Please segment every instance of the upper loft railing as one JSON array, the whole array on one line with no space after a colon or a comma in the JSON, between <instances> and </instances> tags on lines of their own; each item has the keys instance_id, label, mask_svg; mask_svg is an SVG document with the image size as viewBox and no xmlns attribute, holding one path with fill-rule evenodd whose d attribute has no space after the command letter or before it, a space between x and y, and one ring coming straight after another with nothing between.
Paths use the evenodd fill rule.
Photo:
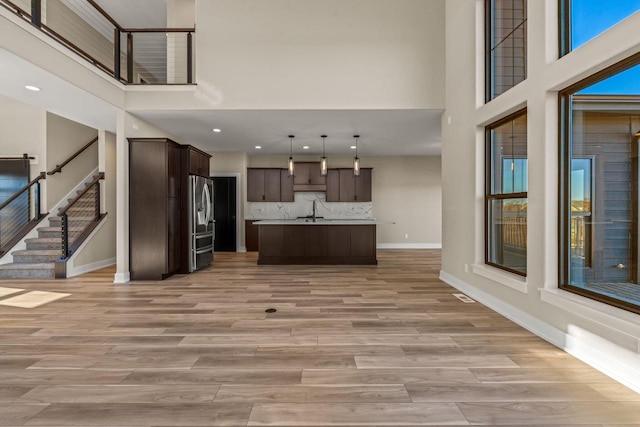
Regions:
<instances>
[{"instance_id":1,"label":"upper loft railing","mask_svg":"<svg viewBox=\"0 0 640 427\"><path fill-rule=\"evenodd\" d=\"M20 16L100 69L125 84L154 84L161 85L184 84L193 84L194 78L194 40L195 28L124 28L93 0L0 0L0 4Z\"/></svg>"}]
</instances>

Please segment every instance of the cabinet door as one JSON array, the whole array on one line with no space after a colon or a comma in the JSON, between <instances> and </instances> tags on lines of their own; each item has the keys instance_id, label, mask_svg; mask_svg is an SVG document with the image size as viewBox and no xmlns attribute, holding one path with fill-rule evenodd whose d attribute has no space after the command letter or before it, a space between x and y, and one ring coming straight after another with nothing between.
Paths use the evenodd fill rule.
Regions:
<instances>
[{"instance_id":1,"label":"cabinet door","mask_svg":"<svg viewBox=\"0 0 640 427\"><path fill-rule=\"evenodd\" d=\"M259 245L258 243L259 239L259 225L253 225L254 220L245 220L245 245L247 251L258 251Z\"/></svg>"},{"instance_id":2,"label":"cabinet door","mask_svg":"<svg viewBox=\"0 0 640 427\"><path fill-rule=\"evenodd\" d=\"M313 163L308 163L309 179L309 184L316 185L326 185L326 176L321 176L321 166L320 162L315 162Z\"/></svg>"},{"instance_id":3,"label":"cabinet door","mask_svg":"<svg viewBox=\"0 0 640 427\"><path fill-rule=\"evenodd\" d=\"M210 173L210 164L209 157L202 154L200 154L200 166L201 174L202 176L209 177Z\"/></svg>"},{"instance_id":4,"label":"cabinet door","mask_svg":"<svg viewBox=\"0 0 640 427\"><path fill-rule=\"evenodd\" d=\"M340 202L340 171L337 169L329 169L326 178L326 202Z\"/></svg>"},{"instance_id":5,"label":"cabinet door","mask_svg":"<svg viewBox=\"0 0 640 427\"><path fill-rule=\"evenodd\" d=\"M167 180L168 178L167 187L167 197L180 197L181 195L182 178L181 169L181 152L180 148L172 144L167 144L167 167L168 171Z\"/></svg>"},{"instance_id":6,"label":"cabinet door","mask_svg":"<svg viewBox=\"0 0 640 427\"><path fill-rule=\"evenodd\" d=\"M167 267L163 274L169 274L178 271L181 267L181 257L182 253L181 236L181 219L180 198L174 197L168 197L167 202Z\"/></svg>"},{"instance_id":7,"label":"cabinet door","mask_svg":"<svg viewBox=\"0 0 640 427\"><path fill-rule=\"evenodd\" d=\"M251 202L260 202L265 200L265 176L264 169L247 169L247 200Z\"/></svg>"},{"instance_id":8,"label":"cabinet door","mask_svg":"<svg viewBox=\"0 0 640 427\"><path fill-rule=\"evenodd\" d=\"M280 181L281 177L281 173L280 169L264 169L264 200L268 202L276 202L280 201L281 183Z\"/></svg>"},{"instance_id":9,"label":"cabinet door","mask_svg":"<svg viewBox=\"0 0 640 427\"><path fill-rule=\"evenodd\" d=\"M305 248L304 255L307 257L326 257L328 252L328 226L320 225L309 225L305 227Z\"/></svg>"},{"instance_id":10,"label":"cabinet door","mask_svg":"<svg viewBox=\"0 0 640 427\"><path fill-rule=\"evenodd\" d=\"M295 163L294 168L294 185L304 185L310 183L309 170L309 163L299 162L301 163Z\"/></svg>"},{"instance_id":11,"label":"cabinet door","mask_svg":"<svg viewBox=\"0 0 640 427\"><path fill-rule=\"evenodd\" d=\"M294 202L293 179L293 177L288 175L288 170L280 170L280 201L285 202Z\"/></svg>"},{"instance_id":12,"label":"cabinet door","mask_svg":"<svg viewBox=\"0 0 640 427\"><path fill-rule=\"evenodd\" d=\"M351 202L355 201L355 180L352 169L339 169L340 179L340 194L339 198L341 202Z\"/></svg>"},{"instance_id":13,"label":"cabinet door","mask_svg":"<svg viewBox=\"0 0 640 427\"><path fill-rule=\"evenodd\" d=\"M372 168L360 169L360 176L355 178L355 201L360 202L370 202L372 199Z\"/></svg>"}]
</instances>

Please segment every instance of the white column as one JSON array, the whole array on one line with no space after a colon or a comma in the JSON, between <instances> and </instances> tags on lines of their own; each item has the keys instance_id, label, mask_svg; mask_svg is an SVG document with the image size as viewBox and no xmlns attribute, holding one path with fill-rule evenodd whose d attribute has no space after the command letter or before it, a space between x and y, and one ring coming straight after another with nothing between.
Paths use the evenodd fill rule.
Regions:
<instances>
[{"instance_id":1,"label":"white column","mask_svg":"<svg viewBox=\"0 0 640 427\"><path fill-rule=\"evenodd\" d=\"M129 151L128 142L125 136L125 124L126 112L120 109L117 114L116 143L116 268L116 273L113 282L119 284L128 282L130 280L129 261L129 157Z\"/></svg>"}]
</instances>

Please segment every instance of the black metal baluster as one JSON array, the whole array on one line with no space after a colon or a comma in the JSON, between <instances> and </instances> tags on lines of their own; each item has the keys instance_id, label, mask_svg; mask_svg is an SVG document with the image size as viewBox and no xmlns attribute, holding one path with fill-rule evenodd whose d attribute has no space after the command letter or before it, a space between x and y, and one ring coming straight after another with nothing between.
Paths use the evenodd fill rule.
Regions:
<instances>
[{"instance_id":1,"label":"black metal baluster","mask_svg":"<svg viewBox=\"0 0 640 427\"><path fill-rule=\"evenodd\" d=\"M32 25L37 26L35 27L41 28L42 24L41 20L42 20L41 12L42 8L41 4L41 0L31 0L31 21Z\"/></svg>"},{"instance_id":2,"label":"black metal baluster","mask_svg":"<svg viewBox=\"0 0 640 427\"><path fill-rule=\"evenodd\" d=\"M121 34L119 28L114 28L114 75L115 79L120 80L121 74L121 58L120 54L121 42Z\"/></svg>"},{"instance_id":3,"label":"black metal baluster","mask_svg":"<svg viewBox=\"0 0 640 427\"><path fill-rule=\"evenodd\" d=\"M101 212L100 205L100 181L99 181L95 184L96 188L95 193L95 198L94 202L95 206L95 220L99 220Z\"/></svg>"},{"instance_id":4,"label":"black metal baluster","mask_svg":"<svg viewBox=\"0 0 640 427\"><path fill-rule=\"evenodd\" d=\"M187 83L192 85L193 81L193 48L192 33L188 31L187 36Z\"/></svg>"},{"instance_id":5,"label":"black metal baluster","mask_svg":"<svg viewBox=\"0 0 640 427\"><path fill-rule=\"evenodd\" d=\"M130 31L127 35L127 83L133 83L133 35Z\"/></svg>"},{"instance_id":6,"label":"black metal baluster","mask_svg":"<svg viewBox=\"0 0 640 427\"><path fill-rule=\"evenodd\" d=\"M68 222L68 218L67 213L62 214L61 222L62 244L62 258L67 259L69 255Z\"/></svg>"}]
</instances>

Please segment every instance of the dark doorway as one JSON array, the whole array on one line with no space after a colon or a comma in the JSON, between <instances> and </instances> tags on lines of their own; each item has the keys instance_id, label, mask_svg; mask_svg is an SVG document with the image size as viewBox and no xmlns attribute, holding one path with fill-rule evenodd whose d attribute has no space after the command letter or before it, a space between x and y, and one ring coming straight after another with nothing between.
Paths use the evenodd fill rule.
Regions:
<instances>
[{"instance_id":1,"label":"dark doorway","mask_svg":"<svg viewBox=\"0 0 640 427\"><path fill-rule=\"evenodd\" d=\"M236 190L236 177L213 177L214 191L214 206L215 234L214 251L234 252L237 250L236 245L236 211L237 207Z\"/></svg>"}]
</instances>

